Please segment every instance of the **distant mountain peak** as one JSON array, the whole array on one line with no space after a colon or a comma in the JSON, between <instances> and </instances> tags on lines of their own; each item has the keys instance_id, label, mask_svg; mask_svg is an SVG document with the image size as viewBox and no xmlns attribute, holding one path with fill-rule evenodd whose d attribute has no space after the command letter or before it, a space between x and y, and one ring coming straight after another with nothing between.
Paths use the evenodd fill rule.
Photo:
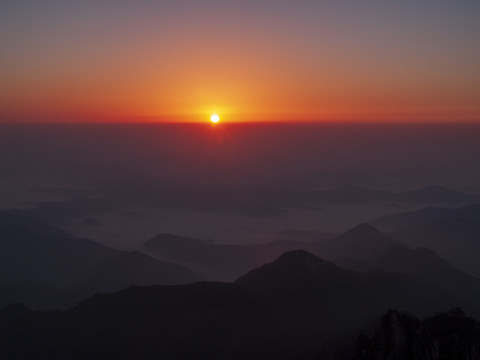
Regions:
<instances>
[{"instance_id":1,"label":"distant mountain peak","mask_svg":"<svg viewBox=\"0 0 480 360\"><path fill-rule=\"evenodd\" d=\"M361 224L356 226L350 229L343 234L348 236L352 235L366 237L374 237L385 236L383 233L373 226L367 223L363 223Z\"/></svg>"},{"instance_id":2,"label":"distant mountain peak","mask_svg":"<svg viewBox=\"0 0 480 360\"><path fill-rule=\"evenodd\" d=\"M396 243L395 241L371 225L366 223L364 223L354 227L336 238L332 239L327 245L326 250L328 255L327 259L335 259L347 257L353 257L368 262L373 261L386 251L390 246Z\"/></svg>"}]
</instances>

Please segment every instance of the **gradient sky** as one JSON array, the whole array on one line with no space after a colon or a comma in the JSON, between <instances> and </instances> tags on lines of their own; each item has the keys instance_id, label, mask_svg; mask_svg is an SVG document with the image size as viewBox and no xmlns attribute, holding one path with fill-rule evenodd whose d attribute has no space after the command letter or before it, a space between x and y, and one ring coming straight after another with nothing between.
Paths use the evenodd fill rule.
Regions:
<instances>
[{"instance_id":1,"label":"gradient sky","mask_svg":"<svg viewBox=\"0 0 480 360\"><path fill-rule=\"evenodd\" d=\"M0 4L0 120L5 121L104 121L109 120L204 121L210 113L217 112L226 120L239 121L261 120L382 121L480 121L480 0L295 0L168 0L164 1L134 0L2 0Z\"/></svg>"}]
</instances>

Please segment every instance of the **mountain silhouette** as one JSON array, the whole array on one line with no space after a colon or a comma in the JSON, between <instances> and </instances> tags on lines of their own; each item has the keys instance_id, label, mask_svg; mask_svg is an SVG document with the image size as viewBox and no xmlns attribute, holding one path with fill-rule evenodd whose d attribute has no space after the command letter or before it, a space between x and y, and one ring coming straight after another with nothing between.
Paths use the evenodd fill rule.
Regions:
<instances>
[{"instance_id":1,"label":"mountain silhouette","mask_svg":"<svg viewBox=\"0 0 480 360\"><path fill-rule=\"evenodd\" d=\"M322 254L332 260L345 257L350 257L362 260L363 261L371 261L377 258L393 245L399 242L384 234L369 224L363 223L351 229L339 236L333 239L324 245Z\"/></svg>"},{"instance_id":2,"label":"mountain silhouette","mask_svg":"<svg viewBox=\"0 0 480 360\"><path fill-rule=\"evenodd\" d=\"M437 302L430 296L434 293L453 303L460 301L458 297L434 285L422 284L405 275L377 270L360 273L342 268L303 250L287 252L273 262L253 270L238 279L235 283L240 286L262 292L285 295L287 298L296 297L300 294L308 294L307 298L317 301L319 306L323 301L327 307L338 309L345 300L343 306L347 306L359 296L367 309L375 303L377 309L388 303L397 303L402 308L415 308L417 312L425 306L424 311L431 311L431 302Z\"/></svg>"},{"instance_id":3,"label":"mountain silhouette","mask_svg":"<svg viewBox=\"0 0 480 360\"><path fill-rule=\"evenodd\" d=\"M15 212L13 217L10 212L0 215L1 222L0 231L0 283L4 302L21 300L33 305L44 306L47 300L40 295L31 297L32 302L26 301L25 296L21 296L22 292L31 292L36 289L46 294L51 293L52 307L59 303L53 294L65 293L67 299L75 298L78 300L97 291L107 291L118 290L131 284L162 284L185 283L199 281L201 277L181 266L156 260L144 254L127 252L113 249L87 239L79 239L62 231ZM42 291L41 287L52 289L52 291ZM34 302L35 298L42 298L41 302ZM33 288L31 284L38 284Z\"/></svg>"},{"instance_id":4,"label":"mountain silhouette","mask_svg":"<svg viewBox=\"0 0 480 360\"><path fill-rule=\"evenodd\" d=\"M433 250L424 247L413 249L399 245L395 245L390 248L382 255L374 261L369 263L365 262L355 262L355 259L344 259L338 264L354 270L366 271L375 269L402 274L423 283L428 284L435 285L453 292L472 303L478 303L480 300L480 279L472 276L458 269L446 260L438 256Z\"/></svg>"},{"instance_id":5,"label":"mountain silhouette","mask_svg":"<svg viewBox=\"0 0 480 360\"><path fill-rule=\"evenodd\" d=\"M272 263L266 264L258 268L251 271L237 280L236 284L252 289L263 291L268 289L279 290L290 290L299 288L308 289L312 286L335 284L339 284L345 282L353 281L353 274L304 250L296 250L285 253Z\"/></svg>"},{"instance_id":6,"label":"mountain silhouette","mask_svg":"<svg viewBox=\"0 0 480 360\"><path fill-rule=\"evenodd\" d=\"M45 235L53 237L60 237L69 238L73 237L73 235L65 231L59 229L55 227L49 225L41 221L35 219L25 214L23 211L15 209L11 209L7 210L0 210L0 229L7 227L13 227L34 233L40 235Z\"/></svg>"},{"instance_id":7,"label":"mountain silhouette","mask_svg":"<svg viewBox=\"0 0 480 360\"><path fill-rule=\"evenodd\" d=\"M477 254L480 252L480 222L474 221L467 218L461 218L453 217L434 223L423 225L419 225L390 234L395 238L413 247L423 246L431 248L441 256L445 258L458 268L480 278L480 265Z\"/></svg>"},{"instance_id":8,"label":"mountain silhouette","mask_svg":"<svg viewBox=\"0 0 480 360\"><path fill-rule=\"evenodd\" d=\"M251 269L259 266L266 262L272 261L286 251L297 249L311 249L320 248L320 243L285 240L279 240L264 244L252 244L244 245L222 244L209 243L202 240L169 234L160 234L144 243L138 249L158 259L182 264L203 274L206 274L211 280L232 281Z\"/></svg>"},{"instance_id":9,"label":"mountain silhouette","mask_svg":"<svg viewBox=\"0 0 480 360\"><path fill-rule=\"evenodd\" d=\"M159 284L166 285L182 284L195 282L203 279L200 275L196 275L186 268L180 265L159 261L139 252L134 251L132 252L123 252L118 256L107 260L101 263L91 272L86 280L80 287L81 291L91 294L97 292L106 292L115 291L133 285L155 285Z\"/></svg>"},{"instance_id":10,"label":"mountain silhouette","mask_svg":"<svg viewBox=\"0 0 480 360\"><path fill-rule=\"evenodd\" d=\"M329 235L321 237L316 241L278 240L263 244L238 245L209 243L202 240L169 234L160 234L142 244L139 250L148 254L160 260L182 264L201 273L206 274L211 280L232 281L253 268L272 261L285 252L295 250L306 250L329 260L333 260L343 257L356 256L368 261L377 257L397 242L368 224L361 224L338 236Z\"/></svg>"},{"instance_id":11,"label":"mountain silhouette","mask_svg":"<svg viewBox=\"0 0 480 360\"><path fill-rule=\"evenodd\" d=\"M300 250L285 253L271 263L256 269L241 277L234 284L206 282L184 285L162 286L133 286L114 293L96 294L68 310L52 312L32 311L20 305L6 307L0 313L0 358L19 359L63 359L67 358L124 359L151 359L155 358L178 359L204 358L213 359L314 359L320 354L320 348L340 334L360 331L362 325L381 312L395 307L421 315L458 305L469 306L450 293L437 287L421 284L403 276L375 271L363 274L343 269L310 253Z\"/></svg>"}]
</instances>

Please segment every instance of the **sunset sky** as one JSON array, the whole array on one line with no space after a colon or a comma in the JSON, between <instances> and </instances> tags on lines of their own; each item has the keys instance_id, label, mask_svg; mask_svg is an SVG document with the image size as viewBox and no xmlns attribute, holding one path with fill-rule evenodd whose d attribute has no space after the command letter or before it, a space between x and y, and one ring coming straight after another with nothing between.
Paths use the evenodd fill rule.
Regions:
<instances>
[{"instance_id":1,"label":"sunset sky","mask_svg":"<svg viewBox=\"0 0 480 360\"><path fill-rule=\"evenodd\" d=\"M129 121L207 121L212 113L217 113L226 121L429 121L480 122L480 0L327 0L323 1L303 0L166 0L162 1L132 0L2 0L0 4L0 122Z\"/></svg>"}]
</instances>

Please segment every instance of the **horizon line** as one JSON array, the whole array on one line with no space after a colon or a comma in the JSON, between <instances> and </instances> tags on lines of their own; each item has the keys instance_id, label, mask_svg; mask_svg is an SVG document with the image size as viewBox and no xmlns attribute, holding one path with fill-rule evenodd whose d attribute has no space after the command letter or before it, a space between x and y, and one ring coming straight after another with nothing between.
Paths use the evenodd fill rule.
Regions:
<instances>
[{"instance_id":1,"label":"horizon line","mask_svg":"<svg viewBox=\"0 0 480 360\"><path fill-rule=\"evenodd\" d=\"M109 121L105 120L101 121L94 121L91 120L87 121L0 121L0 126L23 125L203 125L213 127L220 127L228 125L379 125L384 126L407 125L480 125L480 120L476 121L447 121L443 120L437 121L389 120L307 120L270 120L248 121L224 121L214 124L209 121L141 121L129 120Z\"/></svg>"}]
</instances>

